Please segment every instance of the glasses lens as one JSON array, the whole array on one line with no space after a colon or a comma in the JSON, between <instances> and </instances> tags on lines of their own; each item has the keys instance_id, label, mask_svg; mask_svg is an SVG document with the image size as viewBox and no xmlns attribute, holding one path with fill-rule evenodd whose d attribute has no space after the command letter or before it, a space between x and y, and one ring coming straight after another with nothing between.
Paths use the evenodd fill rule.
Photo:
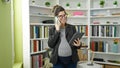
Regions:
<instances>
[{"instance_id":1,"label":"glasses lens","mask_svg":"<svg viewBox=\"0 0 120 68\"><path fill-rule=\"evenodd\" d=\"M68 15L66 14L62 15L57 16L60 18L66 17Z\"/></svg>"}]
</instances>

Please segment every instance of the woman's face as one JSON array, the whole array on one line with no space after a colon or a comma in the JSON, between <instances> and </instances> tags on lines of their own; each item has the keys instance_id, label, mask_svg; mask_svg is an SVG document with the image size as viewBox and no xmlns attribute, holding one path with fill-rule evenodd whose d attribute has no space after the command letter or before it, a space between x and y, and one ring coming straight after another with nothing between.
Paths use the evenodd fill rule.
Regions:
<instances>
[{"instance_id":1,"label":"woman's face","mask_svg":"<svg viewBox=\"0 0 120 68\"><path fill-rule=\"evenodd\" d=\"M67 13L66 15L65 11L61 11L60 13L59 11L58 17L59 21L63 24L65 24L67 21Z\"/></svg>"}]
</instances>

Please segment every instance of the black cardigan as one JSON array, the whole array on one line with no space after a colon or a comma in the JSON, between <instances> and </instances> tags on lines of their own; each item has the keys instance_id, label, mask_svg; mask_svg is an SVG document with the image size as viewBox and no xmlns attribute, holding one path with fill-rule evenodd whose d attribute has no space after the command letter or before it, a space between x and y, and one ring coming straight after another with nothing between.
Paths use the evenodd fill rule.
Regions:
<instances>
[{"instance_id":1,"label":"black cardigan","mask_svg":"<svg viewBox=\"0 0 120 68\"><path fill-rule=\"evenodd\" d=\"M57 32L55 28L55 26L54 26L49 29L49 33L48 46L53 49L50 60L51 63L56 64L57 63L58 55L58 48L61 40L60 36L60 32ZM68 24L66 24L65 27L65 33L67 41L69 42L73 35L76 31L75 26ZM70 45L70 46L72 50L72 60L73 62L77 62L79 60L77 52L77 49L81 47L75 47L77 46Z\"/></svg>"}]
</instances>

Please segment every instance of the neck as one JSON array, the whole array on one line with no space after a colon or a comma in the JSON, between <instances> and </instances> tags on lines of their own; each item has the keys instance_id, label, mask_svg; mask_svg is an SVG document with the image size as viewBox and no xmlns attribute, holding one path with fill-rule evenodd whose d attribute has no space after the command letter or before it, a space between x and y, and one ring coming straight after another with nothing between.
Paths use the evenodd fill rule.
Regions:
<instances>
[{"instance_id":1,"label":"neck","mask_svg":"<svg viewBox=\"0 0 120 68\"><path fill-rule=\"evenodd\" d=\"M65 22L64 24L62 23L61 22L61 27L64 28L65 26Z\"/></svg>"}]
</instances>

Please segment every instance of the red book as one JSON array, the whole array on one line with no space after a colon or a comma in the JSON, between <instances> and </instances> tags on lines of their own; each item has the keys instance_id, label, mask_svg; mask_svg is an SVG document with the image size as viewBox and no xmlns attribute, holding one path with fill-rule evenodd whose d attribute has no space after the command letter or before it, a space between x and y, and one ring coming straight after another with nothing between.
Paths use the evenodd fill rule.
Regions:
<instances>
[{"instance_id":1,"label":"red book","mask_svg":"<svg viewBox=\"0 0 120 68\"><path fill-rule=\"evenodd\" d=\"M88 24L86 27L86 36L88 36Z\"/></svg>"},{"instance_id":2,"label":"red book","mask_svg":"<svg viewBox=\"0 0 120 68\"><path fill-rule=\"evenodd\" d=\"M34 52L37 52L37 40L35 40L33 41L34 47L33 48Z\"/></svg>"},{"instance_id":3,"label":"red book","mask_svg":"<svg viewBox=\"0 0 120 68\"><path fill-rule=\"evenodd\" d=\"M42 57L44 56L40 55L39 56L39 68L43 66L43 58Z\"/></svg>"},{"instance_id":4,"label":"red book","mask_svg":"<svg viewBox=\"0 0 120 68\"><path fill-rule=\"evenodd\" d=\"M91 50L94 51L95 51L95 42L93 40L91 43Z\"/></svg>"}]
</instances>

